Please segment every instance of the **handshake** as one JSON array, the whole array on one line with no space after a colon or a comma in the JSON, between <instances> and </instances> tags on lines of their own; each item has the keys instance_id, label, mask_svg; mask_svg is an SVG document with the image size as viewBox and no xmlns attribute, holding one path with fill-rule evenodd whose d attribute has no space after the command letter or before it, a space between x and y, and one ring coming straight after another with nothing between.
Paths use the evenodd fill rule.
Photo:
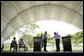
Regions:
<instances>
[{"instance_id":1,"label":"handshake","mask_svg":"<svg viewBox=\"0 0 84 56\"><path fill-rule=\"evenodd\" d=\"M49 40L52 38L47 38Z\"/></svg>"}]
</instances>

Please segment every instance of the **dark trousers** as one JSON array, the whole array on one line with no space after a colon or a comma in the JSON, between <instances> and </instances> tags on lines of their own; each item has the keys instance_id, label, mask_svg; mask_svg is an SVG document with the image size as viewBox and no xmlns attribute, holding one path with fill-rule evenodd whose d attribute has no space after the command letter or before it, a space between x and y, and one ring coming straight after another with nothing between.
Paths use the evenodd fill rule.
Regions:
<instances>
[{"instance_id":1,"label":"dark trousers","mask_svg":"<svg viewBox=\"0 0 84 56\"><path fill-rule=\"evenodd\" d=\"M1 49L3 52L4 47L3 45Z\"/></svg>"},{"instance_id":2,"label":"dark trousers","mask_svg":"<svg viewBox=\"0 0 84 56\"><path fill-rule=\"evenodd\" d=\"M48 51L46 49L47 39L44 39L44 51Z\"/></svg>"},{"instance_id":3,"label":"dark trousers","mask_svg":"<svg viewBox=\"0 0 84 56\"><path fill-rule=\"evenodd\" d=\"M56 43L56 51L60 51L60 39L55 39Z\"/></svg>"}]
</instances>

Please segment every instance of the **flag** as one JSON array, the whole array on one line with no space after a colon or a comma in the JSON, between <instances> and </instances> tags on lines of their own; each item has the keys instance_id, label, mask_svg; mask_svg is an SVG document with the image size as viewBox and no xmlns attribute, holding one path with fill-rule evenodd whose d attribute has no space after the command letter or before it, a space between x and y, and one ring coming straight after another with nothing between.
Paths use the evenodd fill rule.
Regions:
<instances>
[{"instance_id":1,"label":"flag","mask_svg":"<svg viewBox=\"0 0 84 56\"><path fill-rule=\"evenodd\" d=\"M43 33L41 31L41 47L42 49L44 45L43 42Z\"/></svg>"}]
</instances>

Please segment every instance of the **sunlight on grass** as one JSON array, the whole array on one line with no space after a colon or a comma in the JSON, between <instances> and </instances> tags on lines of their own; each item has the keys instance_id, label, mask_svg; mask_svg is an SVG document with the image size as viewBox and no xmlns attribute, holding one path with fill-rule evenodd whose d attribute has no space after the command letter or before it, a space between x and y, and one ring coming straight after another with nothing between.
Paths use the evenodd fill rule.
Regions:
<instances>
[{"instance_id":1,"label":"sunlight on grass","mask_svg":"<svg viewBox=\"0 0 84 56\"><path fill-rule=\"evenodd\" d=\"M72 51L83 51L83 47L81 46L74 46L76 47L72 47ZM49 49L52 49L50 50L48 50L48 48L47 46L47 50L49 51L56 51L56 47L52 48L54 47L50 47ZM27 52L28 51L33 51L33 48L28 48ZM10 51L10 49L5 49L2 51ZM60 51L63 51L63 47L60 47ZM44 48L42 48L41 51L44 51ZM21 48L20 51L23 51ZM13 50L13 49L12 48L12 50Z\"/></svg>"},{"instance_id":2,"label":"sunlight on grass","mask_svg":"<svg viewBox=\"0 0 84 56\"><path fill-rule=\"evenodd\" d=\"M77 46L72 46L72 51L76 51L77 50L77 51L83 51L83 46L79 46L77 45ZM4 50L3 51L10 51L10 43L8 43L4 46ZM56 46L50 46L51 47L47 46L47 49L48 51L56 51ZM34 48L30 48L28 47L28 51L33 51L34 50ZM60 51L63 51L63 46L60 46ZM44 51L44 48L41 48L41 51ZM22 49L20 49L20 51L22 51ZM6 47L7 47L7 48ZM12 49L13 50L13 49ZM19 49L18 50L19 50Z\"/></svg>"},{"instance_id":3,"label":"sunlight on grass","mask_svg":"<svg viewBox=\"0 0 84 56\"><path fill-rule=\"evenodd\" d=\"M83 51L83 47L78 47L80 46L76 47L77 46L73 47L72 46L72 50L78 50L81 51L79 50Z\"/></svg>"}]
</instances>

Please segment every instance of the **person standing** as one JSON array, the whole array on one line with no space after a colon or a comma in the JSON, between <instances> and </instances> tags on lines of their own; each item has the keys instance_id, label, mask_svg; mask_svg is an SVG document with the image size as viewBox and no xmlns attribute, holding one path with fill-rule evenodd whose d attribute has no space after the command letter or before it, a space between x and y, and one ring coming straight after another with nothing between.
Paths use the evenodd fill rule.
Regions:
<instances>
[{"instance_id":1,"label":"person standing","mask_svg":"<svg viewBox=\"0 0 84 56\"><path fill-rule=\"evenodd\" d=\"M4 46L4 40L2 40L1 45L1 49L3 52Z\"/></svg>"},{"instance_id":2,"label":"person standing","mask_svg":"<svg viewBox=\"0 0 84 56\"><path fill-rule=\"evenodd\" d=\"M60 39L61 37L58 33L54 32L54 36L50 39L53 39L54 37L56 44L56 51L60 51Z\"/></svg>"},{"instance_id":3,"label":"person standing","mask_svg":"<svg viewBox=\"0 0 84 56\"><path fill-rule=\"evenodd\" d=\"M46 50L47 42L47 31L45 31L45 33L43 37L44 47L44 51L48 51Z\"/></svg>"}]
</instances>

